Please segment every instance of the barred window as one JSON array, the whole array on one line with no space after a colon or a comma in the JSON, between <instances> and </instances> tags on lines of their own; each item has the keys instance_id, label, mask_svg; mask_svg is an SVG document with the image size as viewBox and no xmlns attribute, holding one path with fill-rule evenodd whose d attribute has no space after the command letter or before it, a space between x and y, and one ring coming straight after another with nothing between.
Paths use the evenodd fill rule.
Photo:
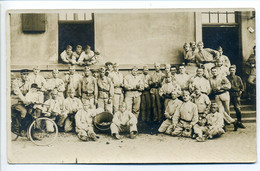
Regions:
<instances>
[{"instance_id":1,"label":"barred window","mask_svg":"<svg viewBox=\"0 0 260 171\"><path fill-rule=\"evenodd\" d=\"M207 11L209 12L204 11L203 13L202 11L202 23L205 24L233 24L237 23L236 20L236 12L234 11Z\"/></svg>"}]
</instances>

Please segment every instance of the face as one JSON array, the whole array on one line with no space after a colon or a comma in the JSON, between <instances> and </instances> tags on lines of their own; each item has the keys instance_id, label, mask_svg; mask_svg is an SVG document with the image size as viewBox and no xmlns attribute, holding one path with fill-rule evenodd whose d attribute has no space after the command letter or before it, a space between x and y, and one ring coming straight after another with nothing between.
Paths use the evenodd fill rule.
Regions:
<instances>
[{"instance_id":1,"label":"face","mask_svg":"<svg viewBox=\"0 0 260 171\"><path fill-rule=\"evenodd\" d=\"M211 112L213 113L217 112L218 108L219 107L213 106L211 108Z\"/></svg>"},{"instance_id":2,"label":"face","mask_svg":"<svg viewBox=\"0 0 260 171\"><path fill-rule=\"evenodd\" d=\"M174 75L176 74L177 70L176 68L172 68L171 70L171 74Z\"/></svg>"},{"instance_id":3,"label":"face","mask_svg":"<svg viewBox=\"0 0 260 171\"><path fill-rule=\"evenodd\" d=\"M170 67L166 67L165 69L166 73L169 73L170 71Z\"/></svg>"},{"instance_id":4,"label":"face","mask_svg":"<svg viewBox=\"0 0 260 171\"><path fill-rule=\"evenodd\" d=\"M120 111L123 112L126 110L126 106L125 105L121 105L120 107Z\"/></svg>"},{"instance_id":5,"label":"face","mask_svg":"<svg viewBox=\"0 0 260 171\"><path fill-rule=\"evenodd\" d=\"M58 95L56 94L52 94L52 98L55 100L57 100Z\"/></svg>"},{"instance_id":6,"label":"face","mask_svg":"<svg viewBox=\"0 0 260 171\"><path fill-rule=\"evenodd\" d=\"M82 48L78 47L77 49L76 47L76 51L78 54L82 52Z\"/></svg>"},{"instance_id":7,"label":"face","mask_svg":"<svg viewBox=\"0 0 260 171\"><path fill-rule=\"evenodd\" d=\"M179 69L180 73L182 73L182 75L185 71L185 67L183 66L182 65Z\"/></svg>"},{"instance_id":8,"label":"face","mask_svg":"<svg viewBox=\"0 0 260 171\"><path fill-rule=\"evenodd\" d=\"M114 65L114 70L116 71L120 70L119 69L118 65Z\"/></svg>"},{"instance_id":9,"label":"face","mask_svg":"<svg viewBox=\"0 0 260 171\"><path fill-rule=\"evenodd\" d=\"M69 71L72 76L75 72L75 69L70 69Z\"/></svg>"},{"instance_id":10,"label":"face","mask_svg":"<svg viewBox=\"0 0 260 171\"><path fill-rule=\"evenodd\" d=\"M184 50L186 51L189 51L190 46L187 44L184 46Z\"/></svg>"},{"instance_id":11,"label":"face","mask_svg":"<svg viewBox=\"0 0 260 171\"><path fill-rule=\"evenodd\" d=\"M23 80L27 80L27 74L21 74L22 81Z\"/></svg>"},{"instance_id":12,"label":"face","mask_svg":"<svg viewBox=\"0 0 260 171\"><path fill-rule=\"evenodd\" d=\"M170 83L172 81L171 77L167 77L166 79L166 83Z\"/></svg>"},{"instance_id":13,"label":"face","mask_svg":"<svg viewBox=\"0 0 260 171\"><path fill-rule=\"evenodd\" d=\"M196 97L199 97L201 94L201 90L200 89L196 89L195 92Z\"/></svg>"},{"instance_id":14,"label":"face","mask_svg":"<svg viewBox=\"0 0 260 171\"><path fill-rule=\"evenodd\" d=\"M132 70L132 75L135 76L137 75L137 70L135 69Z\"/></svg>"},{"instance_id":15,"label":"face","mask_svg":"<svg viewBox=\"0 0 260 171\"><path fill-rule=\"evenodd\" d=\"M99 73L98 72L94 72L93 75L96 79L99 75Z\"/></svg>"},{"instance_id":16,"label":"face","mask_svg":"<svg viewBox=\"0 0 260 171\"><path fill-rule=\"evenodd\" d=\"M160 69L160 65L155 65L154 67L156 71L159 71Z\"/></svg>"},{"instance_id":17,"label":"face","mask_svg":"<svg viewBox=\"0 0 260 171\"><path fill-rule=\"evenodd\" d=\"M69 97L72 98L74 98L75 94L75 92L74 91L70 91L69 93Z\"/></svg>"},{"instance_id":18,"label":"face","mask_svg":"<svg viewBox=\"0 0 260 171\"><path fill-rule=\"evenodd\" d=\"M230 68L230 70L229 70L231 75L235 75L236 71L236 69L234 68Z\"/></svg>"},{"instance_id":19,"label":"face","mask_svg":"<svg viewBox=\"0 0 260 171\"><path fill-rule=\"evenodd\" d=\"M91 71L87 70L84 72L86 74L84 75L88 77L89 75L90 77Z\"/></svg>"},{"instance_id":20,"label":"face","mask_svg":"<svg viewBox=\"0 0 260 171\"><path fill-rule=\"evenodd\" d=\"M196 43L194 41L191 45L192 50L195 50L196 48Z\"/></svg>"},{"instance_id":21,"label":"face","mask_svg":"<svg viewBox=\"0 0 260 171\"><path fill-rule=\"evenodd\" d=\"M34 70L33 68L33 72L35 75L39 74L40 70L35 68Z\"/></svg>"},{"instance_id":22,"label":"face","mask_svg":"<svg viewBox=\"0 0 260 171\"><path fill-rule=\"evenodd\" d=\"M84 104L83 108L86 112L87 111L90 109L90 105L88 104Z\"/></svg>"},{"instance_id":23,"label":"face","mask_svg":"<svg viewBox=\"0 0 260 171\"><path fill-rule=\"evenodd\" d=\"M143 72L146 76L148 73L148 69L144 69Z\"/></svg>"},{"instance_id":24,"label":"face","mask_svg":"<svg viewBox=\"0 0 260 171\"><path fill-rule=\"evenodd\" d=\"M100 77L101 75L102 79L105 75L105 71L103 69L100 73Z\"/></svg>"},{"instance_id":25,"label":"face","mask_svg":"<svg viewBox=\"0 0 260 171\"><path fill-rule=\"evenodd\" d=\"M203 69L198 69L197 72L197 76L201 77L202 75L203 77Z\"/></svg>"},{"instance_id":26,"label":"face","mask_svg":"<svg viewBox=\"0 0 260 171\"><path fill-rule=\"evenodd\" d=\"M190 100L190 96L189 93L184 93L183 96L182 96L184 101L186 102Z\"/></svg>"},{"instance_id":27,"label":"face","mask_svg":"<svg viewBox=\"0 0 260 171\"><path fill-rule=\"evenodd\" d=\"M217 63L217 66L221 67L223 64L223 63L220 59Z\"/></svg>"},{"instance_id":28,"label":"face","mask_svg":"<svg viewBox=\"0 0 260 171\"><path fill-rule=\"evenodd\" d=\"M69 55L73 54L72 53L72 48L71 50L70 48L66 50L66 53Z\"/></svg>"},{"instance_id":29,"label":"face","mask_svg":"<svg viewBox=\"0 0 260 171\"><path fill-rule=\"evenodd\" d=\"M113 70L113 66L111 65L107 65L108 70L112 71Z\"/></svg>"},{"instance_id":30,"label":"face","mask_svg":"<svg viewBox=\"0 0 260 171\"><path fill-rule=\"evenodd\" d=\"M217 76L218 74L216 69L212 69L211 72L213 76Z\"/></svg>"},{"instance_id":31,"label":"face","mask_svg":"<svg viewBox=\"0 0 260 171\"><path fill-rule=\"evenodd\" d=\"M54 78L57 78L58 77L58 73L54 72L52 73Z\"/></svg>"},{"instance_id":32,"label":"face","mask_svg":"<svg viewBox=\"0 0 260 171\"><path fill-rule=\"evenodd\" d=\"M174 91L171 95L171 96L173 100L177 98L178 96L179 95L175 92Z\"/></svg>"},{"instance_id":33,"label":"face","mask_svg":"<svg viewBox=\"0 0 260 171\"><path fill-rule=\"evenodd\" d=\"M33 93L37 92L37 89L35 88L31 88L31 92Z\"/></svg>"},{"instance_id":34,"label":"face","mask_svg":"<svg viewBox=\"0 0 260 171\"><path fill-rule=\"evenodd\" d=\"M199 50L202 50L204 46L203 47L203 43L202 45L201 43L197 45Z\"/></svg>"},{"instance_id":35,"label":"face","mask_svg":"<svg viewBox=\"0 0 260 171\"><path fill-rule=\"evenodd\" d=\"M86 54L89 54L91 51L91 49L87 48L85 51Z\"/></svg>"},{"instance_id":36,"label":"face","mask_svg":"<svg viewBox=\"0 0 260 171\"><path fill-rule=\"evenodd\" d=\"M219 52L220 56L224 53L223 52L222 50L217 51Z\"/></svg>"}]
</instances>

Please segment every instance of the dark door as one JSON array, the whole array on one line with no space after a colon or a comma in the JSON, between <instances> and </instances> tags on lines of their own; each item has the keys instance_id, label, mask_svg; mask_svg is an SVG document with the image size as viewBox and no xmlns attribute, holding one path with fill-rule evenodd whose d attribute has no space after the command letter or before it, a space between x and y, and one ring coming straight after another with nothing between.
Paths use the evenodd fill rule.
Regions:
<instances>
[{"instance_id":1,"label":"dark door","mask_svg":"<svg viewBox=\"0 0 260 171\"><path fill-rule=\"evenodd\" d=\"M239 75L241 74L242 62L242 58L239 52L239 37L238 27L203 27L203 37L204 47L207 48L211 48L216 50L220 45L223 49L223 54L229 57L231 64L235 64L237 67L237 74Z\"/></svg>"},{"instance_id":2,"label":"dark door","mask_svg":"<svg viewBox=\"0 0 260 171\"><path fill-rule=\"evenodd\" d=\"M92 22L90 23L81 23L77 24L65 23L60 23L59 26L59 54L64 50L65 50L67 45L71 45L73 48L73 50L74 52L77 45L81 45L84 51L86 45L90 45L93 51L94 49L94 23ZM59 60L60 62L60 57Z\"/></svg>"}]
</instances>

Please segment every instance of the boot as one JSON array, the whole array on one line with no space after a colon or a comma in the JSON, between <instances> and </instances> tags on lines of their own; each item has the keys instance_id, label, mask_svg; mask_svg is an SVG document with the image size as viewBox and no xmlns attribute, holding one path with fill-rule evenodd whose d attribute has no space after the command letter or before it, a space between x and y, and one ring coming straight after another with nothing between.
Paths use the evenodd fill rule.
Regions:
<instances>
[{"instance_id":1,"label":"boot","mask_svg":"<svg viewBox=\"0 0 260 171\"><path fill-rule=\"evenodd\" d=\"M233 123L234 127L234 131L237 131L238 127L238 122L236 121Z\"/></svg>"},{"instance_id":2,"label":"boot","mask_svg":"<svg viewBox=\"0 0 260 171\"><path fill-rule=\"evenodd\" d=\"M89 136L91 140L92 139L93 141L97 141L97 138L95 134L93 133L92 132Z\"/></svg>"},{"instance_id":3,"label":"boot","mask_svg":"<svg viewBox=\"0 0 260 171\"><path fill-rule=\"evenodd\" d=\"M132 131L130 134L130 139L134 139L136 136L136 132Z\"/></svg>"},{"instance_id":4,"label":"boot","mask_svg":"<svg viewBox=\"0 0 260 171\"><path fill-rule=\"evenodd\" d=\"M113 136L116 140L120 140L121 138L119 134L118 133L114 133Z\"/></svg>"},{"instance_id":5,"label":"boot","mask_svg":"<svg viewBox=\"0 0 260 171\"><path fill-rule=\"evenodd\" d=\"M242 123L240 120L237 124L239 128L245 129L246 128Z\"/></svg>"}]
</instances>

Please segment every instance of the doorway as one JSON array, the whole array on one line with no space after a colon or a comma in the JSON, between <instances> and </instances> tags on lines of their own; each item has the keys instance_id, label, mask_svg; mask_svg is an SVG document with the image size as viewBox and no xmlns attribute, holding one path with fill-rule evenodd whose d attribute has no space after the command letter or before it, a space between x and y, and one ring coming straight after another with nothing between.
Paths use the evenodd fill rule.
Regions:
<instances>
[{"instance_id":1,"label":"doorway","mask_svg":"<svg viewBox=\"0 0 260 171\"><path fill-rule=\"evenodd\" d=\"M202 33L204 45L205 48L210 48L216 50L220 45L223 49L223 55L224 55L228 56L232 66L234 63L237 67L237 74L241 76L242 72L242 57L240 52L239 43L239 30L237 26L221 27L215 27L209 26L211 27L203 27L202 29Z\"/></svg>"}]
</instances>

